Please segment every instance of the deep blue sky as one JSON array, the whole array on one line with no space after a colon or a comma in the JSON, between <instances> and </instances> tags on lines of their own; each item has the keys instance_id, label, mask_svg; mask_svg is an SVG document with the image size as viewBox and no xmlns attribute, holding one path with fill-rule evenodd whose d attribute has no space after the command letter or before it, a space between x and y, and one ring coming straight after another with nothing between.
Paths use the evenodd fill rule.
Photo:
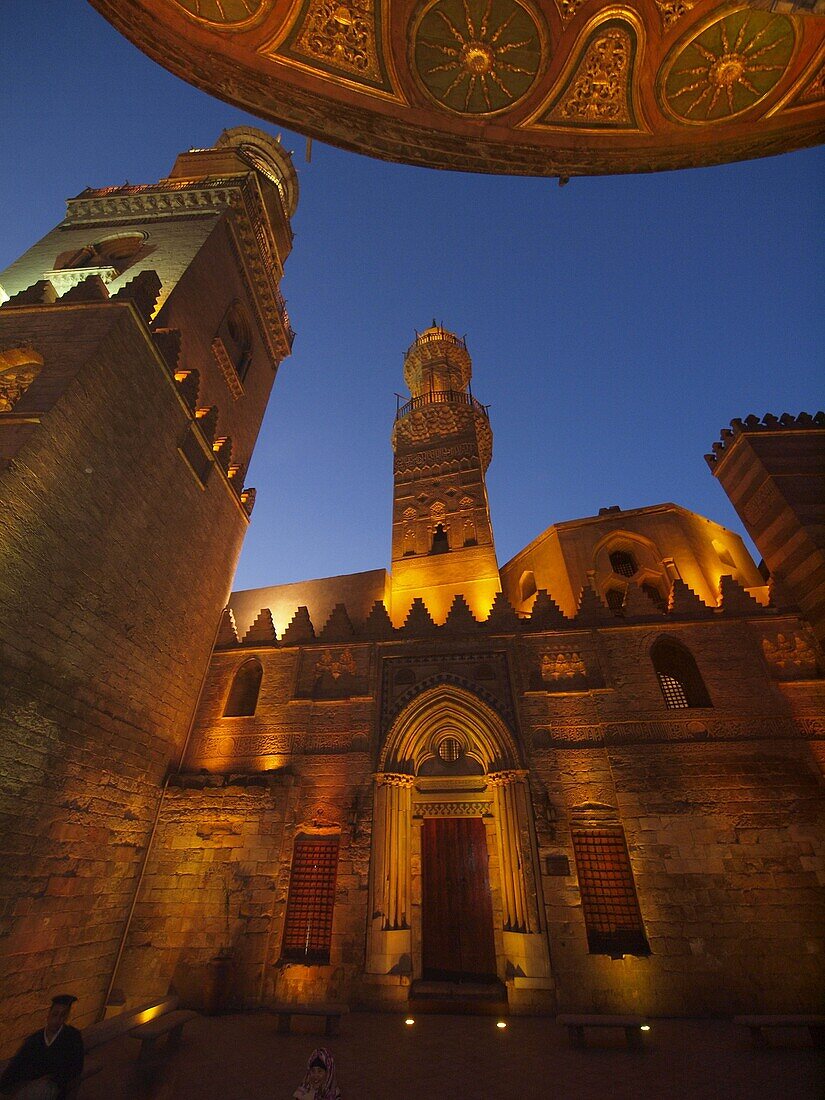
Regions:
<instances>
[{"instance_id":1,"label":"deep blue sky","mask_svg":"<svg viewBox=\"0 0 825 1100\"><path fill-rule=\"evenodd\" d=\"M248 482L258 487L258 500L235 586L241 588L389 566L392 469L389 439L405 348L434 317L467 339L474 362L474 393L491 407L495 453L487 482L501 564L553 522L595 514L602 505L637 507L672 500L742 532L739 522L702 458L731 416L816 410L821 404L823 250L820 217L825 155L822 149L718 168L642 176L575 179L562 190L553 181L446 173L386 164L314 143L311 164L304 163L304 138L285 134L300 176L301 198L294 224L295 245L283 287L297 333L293 356L282 364ZM0 270L63 217L64 199L89 186L155 181L169 170L178 150L211 144L223 128L252 121L250 117L183 84L119 37L83 0L4 0L0 5Z\"/></svg>"}]
</instances>

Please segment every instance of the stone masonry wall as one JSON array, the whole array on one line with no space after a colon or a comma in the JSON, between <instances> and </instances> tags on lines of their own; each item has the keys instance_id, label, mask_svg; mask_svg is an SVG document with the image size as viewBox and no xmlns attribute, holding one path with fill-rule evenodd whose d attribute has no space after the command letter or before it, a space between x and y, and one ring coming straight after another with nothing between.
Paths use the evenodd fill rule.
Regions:
<instances>
[{"instance_id":1,"label":"stone masonry wall","mask_svg":"<svg viewBox=\"0 0 825 1100\"><path fill-rule=\"evenodd\" d=\"M636 746L613 750L560 751L537 760L536 772L559 812L549 847L570 857L571 876L543 878L552 959L560 1010L613 1012L634 1011L656 1015L815 1010L823 988L825 953L822 930L825 926L823 836L825 823L819 778L806 745L759 743L752 744ZM616 960L588 953L570 836L571 809L593 797L594 792L618 807L618 819L624 828L651 956Z\"/></svg>"},{"instance_id":2,"label":"stone masonry wall","mask_svg":"<svg viewBox=\"0 0 825 1100\"><path fill-rule=\"evenodd\" d=\"M239 1006L255 1003L262 980L277 898L277 882L284 853L285 822L291 803L292 777L279 779L260 777L259 785L225 780L221 777L193 777L183 786L170 786L165 793L160 820L115 984L131 1006L165 995L172 986L187 1004L208 1010L217 969L209 963L221 952L232 958L228 1002Z\"/></svg>"},{"instance_id":3,"label":"stone masonry wall","mask_svg":"<svg viewBox=\"0 0 825 1100\"><path fill-rule=\"evenodd\" d=\"M370 695L334 700L301 697L302 685L312 680L317 648L240 647L215 654L201 697L180 785L167 791L116 985L130 1004L166 993L171 985L191 1005L210 1008L211 961L222 947L233 947L231 1003L250 1006L266 1000L348 998L363 967L372 808L370 758L367 741L375 704ZM316 832L341 834L330 964L310 967L279 961L295 835ZM255 714L247 717L221 717L234 673L251 655L263 663L263 676ZM230 929L225 927L224 890L230 901Z\"/></svg>"},{"instance_id":4,"label":"stone masonry wall","mask_svg":"<svg viewBox=\"0 0 825 1100\"><path fill-rule=\"evenodd\" d=\"M711 613L705 620L628 623L607 618L604 627L490 637L396 635L389 642L230 644L215 653L203 691L181 783L203 784L203 790L169 793L119 980L130 1000L165 992L170 981L196 1004L205 997L211 958L226 939L213 865L229 876L235 961L236 1003L292 999L360 1000L365 938L380 693L385 660L406 658L422 674L498 668L493 656L507 650L518 714L514 731L523 744L534 808L543 910L559 1010L668 1014L814 1010L823 987L825 835L821 768L823 685L810 632L799 616L754 607L750 617ZM617 959L589 953L571 839L571 825L583 816L623 825L651 956ZM330 965L306 967L279 961L294 836L315 830L341 832L338 884ZM689 647L714 705L674 710L666 709L649 650L664 634ZM233 675L251 657L261 662L263 673L255 715L222 717ZM268 786L262 795L246 790L243 814L236 789L251 776ZM247 881L265 909L240 909ZM574 687L551 679L561 665L572 673ZM163 960L162 973L151 965L150 942ZM547 856L567 856L569 873L557 862ZM486 670L485 691L498 690ZM153 983L139 984L149 970Z\"/></svg>"},{"instance_id":5,"label":"stone masonry wall","mask_svg":"<svg viewBox=\"0 0 825 1100\"><path fill-rule=\"evenodd\" d=\"M3 974L0 1030L6 1050L40 1022L49 994L69 990L79 997L75 1018L85 1025L100 1013L165 771L182 747L246 524L236 499L216 471L204 491L176 450L188 420L171 380L152 349L150 336L128 305L106 302L0 311L0 340L10 336L46 349L43 378L64 348L70 357L74 332L86 330L100 334L77 374L0 479L3 568L0 572L0 764L4 861L0 883L0 966Z\"/></svg>"},{"instance_id":6,"label":"stone masonry wall","mask_svg":"<svg viewBox=\"0 0 825 1100\"><path fill-rule=\"evenodd\" d=\"M663 1014L815 1010L825 988L825 804L817 756L823 729L821 679L779 684L770 678L761 650L761 638L809 639L805 624L791 615L760 620L677 624L666 632L690 647L711 696L712 708L665 709L648 653L662 628L641 627L599 631L595 654L587 637L544 636L530 641L540 652L573 647L590 663L597 656L604 685L594 692L530 692L520 700L525 734L533 748L531 769L553 971L561 1010ZM573 814L607 814L624 828L651 956L617 959L589 954L570 834ZM570 874L547 874L546 856L567 855Z\"/></svg>"},{"instance_id":7,"label":"stone masonry wall","mask_svg":"<svg viewBox=\"0 0 825 1100\"><path fill-rule=\"evenodd\" d=\"M131 1006L175 990L186 1004L211 1012L215 1007L216 956L222 951L231 957L230 976L224 1007L251 1007L264 1001L348 998L363 964L371 825L370 799L356 795L370 788L366 753L310 757L278 771L253 775L187 775L168 788L116 982L118 992ZM295 835L316 832L341 834L330 965L310 967L279 961Z\"/></svg>"}]
</instances>

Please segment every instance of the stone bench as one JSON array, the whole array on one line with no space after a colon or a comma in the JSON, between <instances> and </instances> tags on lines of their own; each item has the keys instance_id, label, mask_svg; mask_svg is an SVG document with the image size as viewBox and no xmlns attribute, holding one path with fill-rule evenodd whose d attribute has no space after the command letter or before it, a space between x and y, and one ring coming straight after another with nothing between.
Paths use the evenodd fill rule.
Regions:
<instances>
[{"instance_id":1,"label":"stone bench","mask_svg":"<svg viewBox=\"0 0 825 1100\"><path fill-rule=\"evenodd\" d=\"M192 1020L199 1017L199 1013L189 1010L177 1010L164 1013L145 1023L140 1024L129 1029L130 1036L141 1041L139 1060L147 1060L156 1049L161 1040L166 1036L166 1047L174 1049L179 1045L184 1026Z\"/></svg>"},{"instance_id":2,"label":"stone bench","mask_svg":"<svg viewBox=\"0 0 825 1100\"><path fill-rule=\"evenodd\" d=\"M815 1047L821 1048L825 1047L825 1016L817 1015L743 1015L734 1017L734 1023L749 1029L754 1047L766 1049L769 1045L767 1036L763 1033L767 1030L781 1028L806 1028L809 1033Z\"/></svg>"},{"instance_id":3,"label":"stone bench","mask_svg":"<svg viewBox=\"0 0 825 1100\"><path fill-rule=\"evenodd\" d=\"M641 1028L646 1025L644 1018L639 1016L625 1015L560 1015L556 1017L556 1022L567 1028L571 1045L578 1047L585 1047L585 1028L619 1028L624 1030L628 1047L635 1049L642 1049L642 1035Z\"/></svg>"},{"instance_id":4,"label":"stone bench","mask_svg":"<svg viewBox=\"0 0 825 1100\"><path fill-rule=\"evenodd\" d=\"M81 1030L85 1052L84 1067L79 1079L70 1086L67 1096L71 1100L75 1097L82 1083L102 1071L104 1064L100 1058L89 1058L90 1052L123 1035L132 1027L140 1023L149 1015L156 1015L176 1009L179 998L172 996L160 1001L151 1002L112 1017L101 1022L89 1025ZM9 1061L0 1061L0 1074L4 1070Z\"/></svg>"},{"instance_id":5,"label":"stone bench","mask_svg":"<svg viewBox=\"0 0 825 1100\"><path fill-rule=\"evenodd\" d=\"M267 1010L278 1017L277 1029L279 1033L289 1034L291 1029L291 1021L293 1016L304 1016L325 1017L325 1035L332 1036L338 1034L340 1017L347 1014L349 1010L348 1006L343 1004L321 1003L300 1004L294 1003L275 1003L267 1006Z\"/></svg>"}]
</instances>

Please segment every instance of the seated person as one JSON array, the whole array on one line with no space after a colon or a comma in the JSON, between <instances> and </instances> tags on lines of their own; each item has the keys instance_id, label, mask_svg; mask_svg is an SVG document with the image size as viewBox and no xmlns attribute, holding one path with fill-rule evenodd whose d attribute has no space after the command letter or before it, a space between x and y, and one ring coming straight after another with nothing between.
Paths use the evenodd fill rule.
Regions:
<instances>
[{"instance_id":1,"label":"seated person","mask_svg":"<svg viewBox=\"0 0 825 1100\"><path fill-rule=\"evenodd\" d=\"M79 1081L84 1061L84 1048L80 1031L66 1023L76 997L66 994L53 997L44 1028L25 1039L0 1078L0 1094L19 1100L65 1100L69 1095L69 1090Z\"/></svg>"},{"instance_id":2,"label":"seated person","mask_svg":"<svg viewBox=\"0 0 825 1100\"><path fill-rule=\"evenodd\" d=\"M293 1094L293 1100L341 1100L341 1094L337 1084L334 1059L331 1053L324 1048L319 1048L313 1051L309 1059L307 1071L302 1084Z\"/></svg>"}]
</instances>

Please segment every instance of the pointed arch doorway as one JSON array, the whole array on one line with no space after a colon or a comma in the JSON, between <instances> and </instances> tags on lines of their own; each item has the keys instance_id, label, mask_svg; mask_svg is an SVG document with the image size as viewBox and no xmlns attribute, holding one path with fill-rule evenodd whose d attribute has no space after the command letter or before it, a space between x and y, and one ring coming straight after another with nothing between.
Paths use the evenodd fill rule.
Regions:
<instances>
[{"instance_id":1,"label":"pointed arch doorway","mask_svg":"<svg viewBox=\"0 0 825 1100\"><path fill-rule=\"evenodd\" d=\"M411 981L504 983L513 973L543 980L551 987L549 957L537 893L536 852L527 780L515 739L500 715L471 691L456 684L442 682L422 689L394 720L387 734L376 774L371 873L371 917L368 931L367 972L388 993L395 981L394 1003L401 1002Z\"/></svg>"}]
</instances>

